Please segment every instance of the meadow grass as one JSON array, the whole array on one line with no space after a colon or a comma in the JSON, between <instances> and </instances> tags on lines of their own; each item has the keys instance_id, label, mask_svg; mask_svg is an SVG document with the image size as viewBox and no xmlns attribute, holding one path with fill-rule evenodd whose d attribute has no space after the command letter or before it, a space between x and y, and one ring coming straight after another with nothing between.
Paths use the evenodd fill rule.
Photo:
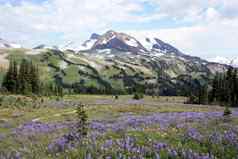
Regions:
<instances>
[{"instance_id":1,"label":"meadow grass","mask_svg":"<svg viewBox=\"0 0 238 159\"><path fill-rule=\"evenodd\" d=\"M1 106L0 113L0 152L4 153L13 152L19 152L23 158L44 158L48 159L59 158L85 158L90 153L93 158L105 158L108 156L117 156L119 152L127 156L133 156L129 150L126 152L115 143L125 141L129 138L133 139L132 144L138 148L146 147L151 154L146 158L155 158L154 149L155 144L166 143L167 147L159 152L161 158L169 158L169 151L173 149L175 152L192 150L193 154L208 154L210 147L216 158L232 157L237 156L234 147L224 149L224 145L218 144L214 147L206 146L207 140L199 142L191 137L184 137L189 129L187 128L196 128L195 135L201 134L205 138L216 132L223 134L227 133L233 127L238 124L238 118L234 115L229 120L225 120L221 117L217 118L216 112L220 112L221 115L224 110L223 107L216 106L188 105L182 103L186 100L184 97L166 97L154 98L147 96L140 100L133 100L131 95L122 95L117 101L112 95L68 95L58 101L53 98L44 98L45 103L35 108L34 104L20 107ZM95 141L96 147L93 151L91 138L88 142L91 143L86 146L72 149L65 149L58 153L49 153L48 146L63 137L67 137L67 134L71 132L71 128L77 120L76 107L77 103L84 103L86 112L89 118L87 121L93 125L89 130L89 134L93 135L94 131L100 134ZM101 149L107 145L112 142L111 148ZM67 127L59 128L53 125L64 125ZM226 153L219 150L223 148Z\"/></svg>"}]
</instances>

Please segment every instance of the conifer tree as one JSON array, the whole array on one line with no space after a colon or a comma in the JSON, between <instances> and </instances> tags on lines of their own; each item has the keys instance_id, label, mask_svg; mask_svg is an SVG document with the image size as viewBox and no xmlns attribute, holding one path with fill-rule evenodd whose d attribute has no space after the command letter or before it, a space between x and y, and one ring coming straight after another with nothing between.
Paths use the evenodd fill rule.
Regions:
<instances>
[{"instance_id":1,"label":"conifer tree","mask_svg":"<svg viewBox=\"0 0 238 159\"><path fill-rule=\"evenodd\" d=\"M208 104L208 88L207 84L203 86L201 86L200 91L200 98L199 96L200 100L199 98L199 104Z\"/></svg>"},{"instance_id":2,"label":"conifer tree","mask_svg":"<svg viewBox=\"0 0 238 159\"><path fill-rule=\"evenodd\" d=\"M77 126L77 130L81 137L83 137L87 136L88 130L88 116L85 110L85 106L83 104L79 104L77 107L76 112L77 110L77 120L78 118Z\"/></svg>"},{"instance_id":3,"label":"conifer tree","mask_svg":"<svg viewBox=\"0 0 238 159\"><path fill-rule=\"evenodd\" d=\"M32 89L32 93L37 94L41 93L40 92L40 82L39 75L39 71L37 66L34 66L31 62L30 66L31 64L30 70L30 74L29 74L31 77L31 83Z\"/></svg>"},{"instance_id":4,"label":"conifer tree","mask_svg":"<svg viewBox=\"0 0 238 159\"><path fill-rule=\"evenodd\" d=\"M19 72L19 93L22 94L29 94L31 91L31 84L28 82L30 81L29 78L29 65L27 60L25 59L23 59L20 65Z\"/></svg>"},{"instance_id":5,"label":"conifer tree","mask_svg":"<svg viewBox=\"0 0 238 159\"><path fill-rule=\"evenodd\" d=\"M218 101L218 97L219 85L219 75L217 72L212 83L211 97L210 101L213 102L217 102Z\"/></svg>"},{"instance_id":6,"label":"conifer tree","mask_svg":"<svg viewBox=\"0 0 238 159\"><path fill-rule=\"evenodd\" d=\"M18 84L17 79L18 81L17 77L18 79L18 70L16 61L15 61L11 59L10 58L10 62L8 70L5 76L3 81L2 86L7 89L10 93L15 93L17 92Z\"/></svg>"},{"instance_id":7,"label":"conifer tree","mask_svg":"<svg viewBox=\"0 0 238 159\"><path fill-rule=\"evenodd\" d=\"M234 67L229 67L226 73L220 74L216 74L212 84L211 98L211 102L216 102L218 101L221 105L238 106L238 80L237 69L233 68Z\"/></svg>"}]
</instances>

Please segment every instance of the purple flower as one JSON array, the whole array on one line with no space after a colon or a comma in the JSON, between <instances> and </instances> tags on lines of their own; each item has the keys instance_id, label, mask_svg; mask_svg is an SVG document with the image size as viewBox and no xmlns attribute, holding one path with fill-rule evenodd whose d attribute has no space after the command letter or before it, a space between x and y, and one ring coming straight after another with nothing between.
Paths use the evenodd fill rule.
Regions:
<instances>
[{"instance_id":1,"label":"purple flower","mask_svg":"<svg viewBox=\"0 0 238 159\"><path fill-rule=\"evenodd\" d=\"M229 131L225 131L224 136L223 138L226 143L234 145L238 145L238 137L236 133L232 130L227 130Z\"/></svg>"},{"instance_id":2,"label":"purple flower","mask_svg":"<svg viewBox=\"0 0 238 159\"><path fill-rule=\"evenodd\" d=\"M61 129L67 127L63 124L48 124L40 122L30 122L26 123L22 125L15 129L14 129L13 133L17 135L34 135L40 133L48 133L58 129Z\"/></svg>"},{"instance_id":3,"label":"purple flower","mask_svg":"<svg viewBox=\"0 0 238 159\"><path fill-rule=\"evenodd\" d=\"M191 129L188 129L185 135L185 138L191 139L201 142L203 138L203 137L198 130L194 128L189 128Z\"/></svg>"},{"instance_id":4,"label":"purple flower","mask_svg":"<svg viewBox=\"0 0 238 159\"><path fill-rule=\"evenodd\" d=\"M103 150L106 150L112 148L113 144L113 140L109 139L110 140L106 140L102 147Z\"/></svg>"},{"instance_id":5,"label":"purple flower","mask_svg":"<svg viewBox=\"0 0 238 159\"><path fill-rule=\"evenodd\" d=\"M156 151L158 152L162 150L167 148L168 147L167 144L163 143L155 143L153 146Z\"/></svg>"}]
</instances>

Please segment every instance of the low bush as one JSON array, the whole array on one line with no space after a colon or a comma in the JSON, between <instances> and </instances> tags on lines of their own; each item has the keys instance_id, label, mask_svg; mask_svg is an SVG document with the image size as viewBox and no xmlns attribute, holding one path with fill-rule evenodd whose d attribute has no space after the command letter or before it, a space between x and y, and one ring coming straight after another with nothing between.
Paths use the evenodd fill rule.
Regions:
<instances>
[{"instance_id":1,"label":"low bush","mask_svg":"<svg viewBox=\"0 0 238 159\"><path fill-rule=\"evenodd\" d=\"M134 93L133 99L138 100L145 98L144 97L144 95L140 93L136 93L135 95Z\"/></svg>"}]
</instances>

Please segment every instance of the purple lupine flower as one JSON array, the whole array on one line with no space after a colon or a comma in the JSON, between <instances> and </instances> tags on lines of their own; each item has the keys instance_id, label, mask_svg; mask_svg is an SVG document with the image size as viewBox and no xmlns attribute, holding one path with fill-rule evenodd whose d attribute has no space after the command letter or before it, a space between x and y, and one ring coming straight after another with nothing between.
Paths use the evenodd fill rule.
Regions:
<instances>
[{"instance_id":1,"label":"purple lupine flower","mask_svg":"<svg viewBox=\"0 0 238 159\"><path fill-rule=\"evenodd\" d=\"M22 125L15 129L14 128L13 134L20 135L33 135L41 133L48 133L58 129L61 129L66 127L66 125L58 123L46 124L47 123L37 122L30 122L26 123Z\"/></svg>"},{"instance_id":2,"label":"purple lupine flower","mask_svg":"<svg viewBox=\"0 0 238 159\"><path fill-rule=\"evenodd\" d=\"M61 137L63 138L60 138L55 141L48 146L48 150L51 152L62 152L68 147L68 143L69 143L67 139L65 137Z\"/></svg>"},{"instance_id":3,"label":"purple lupine flower","mask_svg":"<svg viewBox=\"0 0 238 159\"><path fill-rule=\"evenodd\" d=\"M168 149L168 153L170 157L175 158L179 155L178 154L176 150L172 149Z\"/></svg>"},{"instance_id":4,"label":"purple lupine flower","mask_svg":"<svg viewBox=\"0 0 238 159\"><path fill-rule=\"evenodd\" d=\"M80 142L81 138L81 135L79 133L75 132L71 132L57 139L50 144L49 143L48 148L49 152L53 153L62 152L66 150L67 149L72 149L77 146Z\"/></svg>"},{"instance_id":5,"label":"purple lupine flower","mask_svg":"<svg viewBox=\"0 0 238 159\"><path fill-rule=\"evenodd\" d=\"M155 143L153 146L156 151L159 152L162 150L167 148L168 147L167 144L163 143Z\"/></svg>"},{"instance_id":6,"label":"purple lupine flower","mask_svg":"<svg viewBox=\"0 0 238 159\"><path fill-rule=\"evenodd\" d=\"M112 147L113 145L113 140L109 139L108 141L107 139L101 148L104 150L106 150Z\"/></svg>"},{"instance_id":7,"label":"purple lupine flower","mask_svg":"<svg viewBox=\"0 0 238 159\"><path fill-rule=\"evenodd\" d=\"M201 142L203 138L203 137L198 130L194 128L189 128L191 129L188 129L185 135L187 136L185 137L187 137L194 140Z\"/></svg>"},{"instance_id":8,"label":"purple lupine flower","mask_svg":"<svg viewBox=\"0 0 238 159\"><path fill-rule=\"evenodd\" d=\"M218 132L213 132L208 138L210 143L211 142L213 144L218 144L222 142L222 134L221 134Z\"/></svg>"},{"instance_id":9,"label":"purple lupine flower","mask_svg":"<svg viewBox=\"0 0 238 159\"><path fill-rule=\"evenodd\" d=\"M236 133L232 130L227 130L229 131L225 131L223 138L225 142L228 142L229 144L236 145L238 144L238 137Z\"/></svg>"}]
</instances>

